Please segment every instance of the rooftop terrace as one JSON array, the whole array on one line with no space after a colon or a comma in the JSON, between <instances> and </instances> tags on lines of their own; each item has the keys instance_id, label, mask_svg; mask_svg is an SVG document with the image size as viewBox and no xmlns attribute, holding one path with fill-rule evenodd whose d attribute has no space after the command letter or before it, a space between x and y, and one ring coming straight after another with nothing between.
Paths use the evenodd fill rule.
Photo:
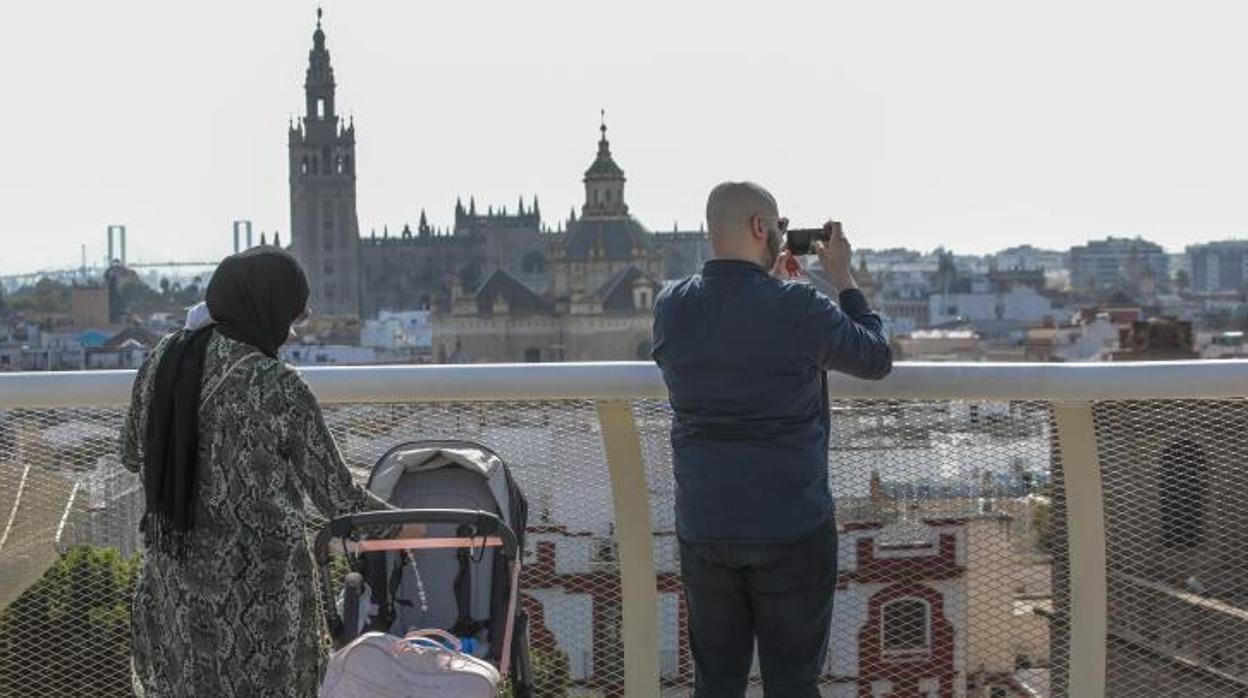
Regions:
<instances>
[{"instance_id":1,"label":"rooftop terrace","mask_svg":"<svg viewBox=\"0 0 1248 698\"><path fill-rule=\"evenodd\" d=\"M890 378L878 384L835 376L830 473L842 532L834 636L823 676L827 696L1248 696L1248 442L1248 361L1132 364L899 364ZM493 447L510 463L531 504L523 599L535 622L531 637L549 696L685 696L692 681L674 535L669 412L658 371L647 363L306 369L305 374L320 397L344 455L362 479L379 456L395 442L432 437L471 438ZM0 695L128 695L128 602L135 571L142 498L137 479L119 466L115 444L133 373L0 374Z\"/></svg>"}]
</instances>

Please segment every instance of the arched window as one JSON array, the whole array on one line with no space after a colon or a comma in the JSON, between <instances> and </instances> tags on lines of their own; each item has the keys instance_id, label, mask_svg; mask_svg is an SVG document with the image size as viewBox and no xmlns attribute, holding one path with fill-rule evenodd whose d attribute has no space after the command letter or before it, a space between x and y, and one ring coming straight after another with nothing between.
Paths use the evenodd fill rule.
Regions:
<instances>
[{"instance_id":1,"label":"arched window","mask_svg":"<svg viewBox=\"0 0 1248 698\"><path fill-rule=\"evenodd\" d=\"M634 307L638 310L643 310L651 308L653 304L653 289L647 286L639 286L634 287Z\"/></svg>"},{"instance_id":2,"label":"arched window","mask_svg":"<svg viewBox=\"0 0 1248 698\"><path fill-rule=\"evenodd\" d=\"M316 106L317 116L318 119L325 119L326 102L324 98L318 98L316 102Z\"/></svg>"},{"instance_id":3,"label":"arched window","mask_svg":"<svg viewBox=\"0 0 1248 698\"><path fill-rule=\"evenodd\" d=\"M913 598L905 598L889 602L883 606L881 614L881 649L887 653L906 653L921 652L930 649L931 641L931 630L930 607L926 601Z\"/></svg>"},{"instance_id":4,"label":"arched window","mask_svg":"<svg viewBox=\"0 0 1248 698\"><path fill-rule=\"evenodd\" d=\"M1165 448L1160 460L1160 475L1162 546L1169 548L1191 548L1204 543L1206 501L1208 493L1208 462L1202 447L1193 440L1184 438L1171 444Z\"/></svg>"},{"instance_id":5,"label":"arched window","mask_svg":"<svg viewBox=\"0 0 1248 698\"><path fill-rule=\"evenodd\" d=\"M308 172L308 159L306 155L301 158L300 170L301 174L306 175Z\"/></svg>"}]
</instances>

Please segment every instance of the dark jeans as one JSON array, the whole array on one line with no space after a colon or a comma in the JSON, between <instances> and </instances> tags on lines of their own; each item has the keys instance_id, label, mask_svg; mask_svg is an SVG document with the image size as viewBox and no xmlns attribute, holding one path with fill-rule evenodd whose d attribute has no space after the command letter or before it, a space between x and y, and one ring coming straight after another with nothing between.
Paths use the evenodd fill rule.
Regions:
<instances>
[{"instance_id":1,"label":"dark jeans","mask_svg":"<svg viewBox=\"0 0 1248 698\"><path fill-rule=\"evenodd\" d=\"M837 532L832 522L814 534L793 543L680 543L682 574L687 596L691 648L695 665L695 698L735 698L745 695L756 640L766 698L796 698L819 697L817 685L827 653L837 571Z\"/></svg>"}]
</instances>

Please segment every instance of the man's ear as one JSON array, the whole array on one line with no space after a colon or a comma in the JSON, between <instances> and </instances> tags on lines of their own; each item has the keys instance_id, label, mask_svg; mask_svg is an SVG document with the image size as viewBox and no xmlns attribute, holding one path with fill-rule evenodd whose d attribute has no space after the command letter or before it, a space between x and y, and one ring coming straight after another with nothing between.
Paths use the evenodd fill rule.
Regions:
<instances>
[{"instance_id":1,"label":"man's ear","mask_svg":"<svg viewBox=\"0 0 1248 698\"><path fill-rule=\"evenodd\" d=\"M767 232L762 224L762 217L757 214L751 214L748 220L749 229L752 237L761 240L766 240Z\"/></svg>"}]
</instances>

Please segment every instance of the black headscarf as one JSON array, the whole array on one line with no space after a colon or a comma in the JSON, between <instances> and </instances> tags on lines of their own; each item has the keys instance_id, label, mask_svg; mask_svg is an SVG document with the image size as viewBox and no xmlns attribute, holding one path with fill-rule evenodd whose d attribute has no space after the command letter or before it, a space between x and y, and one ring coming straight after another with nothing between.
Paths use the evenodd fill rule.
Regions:
<instances>
[{"instance_id":1,"label":"black headscarf","mask_svg":"<svg viewBox=\"0 0 1248 698\"><path fill-rule=\"evenodd\" d=\"M158 529L184 533L194 526L193 517L199 434L198 415L202 374L207 345L214 331L252 346L274 359L278 349L288 338L292 322L305 311L310 290L305 275L293 256L275 247L259 247L225 258L215 271L206 291L208 310L216 324L196 330L182 330L172 337L156 369L155 382L144 434L144 483L146 506L143 529L150 541Z\"/></svg>"},{"instance_id":2,"label":"black headscarf","mask_svg":"<svg viewBox=\"0 0 1248 698\"><path fill-rule=\"evenodd\" d=\"M209 313L217 324L217 330L229 338L252 345L270 357L276 358L278 348L287 341L292 321L305 310L309 294L309 286L303 271L293 256L275 247L262 246L225 258L215 271L206 292Z\"/></svg>"}]
</instances>

